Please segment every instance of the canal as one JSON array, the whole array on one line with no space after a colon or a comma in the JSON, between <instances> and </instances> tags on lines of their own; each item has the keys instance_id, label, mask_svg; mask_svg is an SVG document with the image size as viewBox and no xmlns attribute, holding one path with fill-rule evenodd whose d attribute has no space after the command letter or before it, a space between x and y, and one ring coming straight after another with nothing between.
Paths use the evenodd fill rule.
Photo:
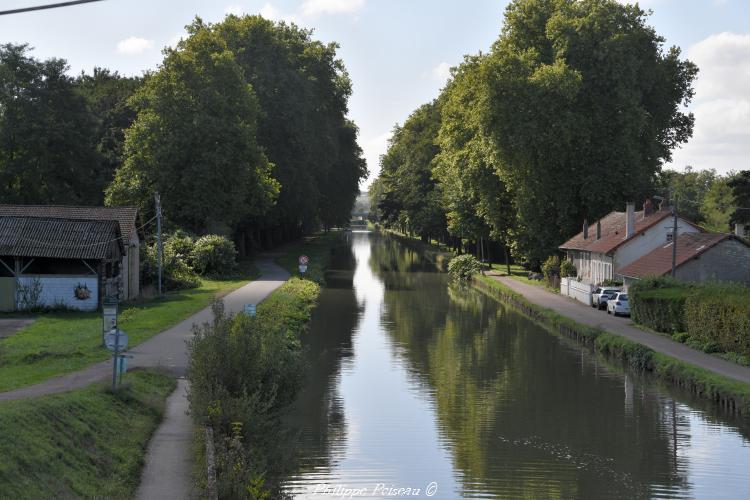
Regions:
<instances>
[{"instance_id":1,"label":"canal","mask_svg":"<svg viewBox=\"0 0 750 500\"><path fill-rule=\"evenodd\" d=\"M746 420L722 412L717 406L631 373L546 330L479 291L449 286L447 276L414 250L394 238L373 233L352 232L348 246L337 251L305 341L309 361L305 387L283 422L294 438L294 471L283 480L283 492L291 498L406 498L408 492L439 499L482 498L750 498L750 426Z\"/></svg>"}]
</instances>

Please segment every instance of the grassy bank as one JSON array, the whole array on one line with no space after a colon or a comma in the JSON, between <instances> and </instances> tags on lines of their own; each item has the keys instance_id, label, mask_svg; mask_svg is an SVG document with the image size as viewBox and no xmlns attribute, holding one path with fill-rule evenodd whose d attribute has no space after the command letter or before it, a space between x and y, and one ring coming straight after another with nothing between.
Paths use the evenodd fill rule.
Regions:
<instances>
[{"instance_id":1,"label":"grassy bank","mask_svg":"<svg viewBox=\"0 0 750 500\"><path fill-rule=\"evenodd\" d=\"M135 371L125 376L123 387L114 396L105 383L66 393L4 403L0 404L0 497L20 499L51 498L132 498L138 486L146 447L164 412L166 398L174 390L175 382L172 378L154 371Z\"/></svg>"},{"instance_id":2,"label":"grassy bank","mask_svg":"<svg viewBox=\"0 0 750 500\"><path fill-rule=\"evenodd\" d=\"M620 361L635 369L650 373L700 396L714 401L729 410L750 415L750 385L716 374L654 351L647 347L606 331L581 324L548 309L534 304L496 280L478 275L474 281L477 288L504 302L509 303L532 319L538 322L553 332L573 339L608 358Z\"/></svg>"},{"instance_id":3,"label":"grassy bank","mask_svg":"<svg viewBox=\"0 0 750 500\"><path fill-rule=\"evenodd\" d=\"M109 353L101 344L101 313L82 313L65 312L40 315L34 323L6 339L0 340L0 392L38 383L52 377L79 370L93 363L108 359ZM198 288L167 293L163 298L121 306L120 327L129 334L131 346L139 344L209 305L213 300L247 283L247 279L217 281L205 279Z\"/></svg>"},{"instance_id":4,"label":"grassy bank","mask_svg":"<svg viewBox=\"0 0 750 500\"><path fill-rule=\"evenodd\" d=\"M324 274L329 265L334 248L344 241L345 233L341 231L330 231L326 233L319 233L302 239L284 246L284 255L277 259L277 263L288 271L292 276L303 277L300 272L298 260L301 255L307 255L309 259L308 267L304 277L319 284L325 284Z\"/></svg>"}]
</instances>

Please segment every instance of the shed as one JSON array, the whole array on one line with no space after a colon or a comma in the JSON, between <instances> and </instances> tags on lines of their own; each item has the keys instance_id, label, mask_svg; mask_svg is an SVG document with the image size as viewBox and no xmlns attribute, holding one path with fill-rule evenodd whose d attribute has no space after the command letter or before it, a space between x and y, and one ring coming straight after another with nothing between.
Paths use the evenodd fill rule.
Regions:
<instances>
[{"instance_id":1,"label":"shed","mask_svg":"<svg viewBox=\"0 0 750 500\"><path fill-rule=\"evenodd\" d=\"M74 220L38 217L0 217L0 310L21 310L39 307L64 307L82 310L97 310L105 295L115 295L117 279L120 275L124 248L118 222L109 220Z\"/></svg>"}]
</instances>

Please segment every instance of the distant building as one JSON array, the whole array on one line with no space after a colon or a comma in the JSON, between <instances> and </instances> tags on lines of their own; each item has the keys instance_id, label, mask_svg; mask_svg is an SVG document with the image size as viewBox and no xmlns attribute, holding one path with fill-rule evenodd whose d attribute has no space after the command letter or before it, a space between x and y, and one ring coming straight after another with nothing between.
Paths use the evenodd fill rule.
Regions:
<instances>
[{"instance_id":1,"label":"distant building","mask_svg":"<svg viewBox=\"0 0 750 500\"><path fill-rule=\"evenodd\" d=\"M41 217L18 217L0 216L0 311L13 311L46 307L61 307L90 311L98 309L105 295L115 295L125 251L118 223L113 220L76 220Z\"/></svg>"},{"instance_id":2,"label":"distant building","mask_svg":"<svg viewBox=\"0 0 750 500\"><path fill-rule=\"evenodd\" d=\"M137 298L140 293L140 238L137 229L138 208L134 207L102 207L96 206L86 207L76 206L32 205L0 205L0 217L30 217L54 219L99 221L113 221L117 223L124 251L120 268L122 275L122 289L121 300L131 300Z\"/></svg>"},{"instance_id":3,"label":"distant building","mask_svg":"<svg viewBox=\"0 0 750 500\"><path fill-rule=\"evenodd\" d=\"M619 270L644 256L650 252L672 241L673 219L669 210L654 210L651 201L647 199L642 210L635 212L635 203L628 203L625 212L612 212L591 226L585 220L583 224L583 230L558 248L566 252L567 259L573 262L577 269L578 277L584 284L597 285L607 280L615 279L619 274ZM678 241L681 234L698 233L703 231L699 226L683 218L678 218Z\"/></svg>"},{"instance_id":4,"label":"distant building","mask_svg":"<svg viewBox=\"0 0 750 500\"><path fill-rule=\"evenodd\" d=\"M736 235L716 233L689 233L678 237L675 264L675 277L686 282L725 281L750 284L750 242ZM617 271L627 286L638 280L648 276L662 276L672 273L673 244L669 243L659 247Z\"/></svg>"}]
</instances>

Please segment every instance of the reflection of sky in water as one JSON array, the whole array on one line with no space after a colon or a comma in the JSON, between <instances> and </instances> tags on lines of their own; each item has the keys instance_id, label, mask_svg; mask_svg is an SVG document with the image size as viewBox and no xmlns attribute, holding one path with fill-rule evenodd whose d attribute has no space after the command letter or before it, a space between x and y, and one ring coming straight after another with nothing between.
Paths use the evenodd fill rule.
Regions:
<instances>
[{"instance_id":1,"label":"reflection of sky in water","mask_svg":"<svg viewBox=\"0 0 750 500\"><path fill-rule=\"evenodd\" d=\"M352 290L359 308L358 322L352 333L352 348L340 359L341 369L325 382L344 416L343 436L325 438L327 446L316 444L302 452L312 459L327 454L329 459L286 481L286 490L297 498L327 498L314 492L322 485L372 489L376 485L423 488L434 480L440 485L436 498L595 497L750 498L750 443L727 423L712 423L712 418L683 402L679 403L650 383L609 368L598 358L569 341L552 337L513 312L504 314L494 301L489 306L475 295L456 292L449 300L436 278L414 273L405 284L384 273L389 289L368 263L374 258L369 234L355 233L351 237L356 264ZM394 332L400 323L430 330L399 338ZM336 321L336 315L326 316L322 323ZM388 261L383 263L390 273L396 273ZM393 259L393 254L382 252L380 258ZM382 494L356 498L385 498Z\"/></svg>"},{"instance_id":2,"label":"reflection of sky in water","mask_svg":"<svg viewBox=\"0 0 750 500\"><path fill-rule=\"evenodd\" d=\"M322 484L352 488L366 488L371 492L380 483L398 488L424 488L433 481L438 481L438 494L432 498L454 498L456 489L449 452L440 446L441 441L435 422L434 410L412 386L411 378L402 362L394 356L394 348L381 324L384 290L384 284L373 274L368 262L371 255L370 242L366 235L353 233L353 248L357 264L353 280L357 302L365 307L353 336L353 356L345 360L339 380L339 395L343 401L346 418L346 437L339 442L344 445L333 450L331 460L334 465L331 469L297 477L292 480L296 498L323 498L314 490ZM382 498L380 494L355 497L360 498Z\"/></svg>"}]
</instances>

